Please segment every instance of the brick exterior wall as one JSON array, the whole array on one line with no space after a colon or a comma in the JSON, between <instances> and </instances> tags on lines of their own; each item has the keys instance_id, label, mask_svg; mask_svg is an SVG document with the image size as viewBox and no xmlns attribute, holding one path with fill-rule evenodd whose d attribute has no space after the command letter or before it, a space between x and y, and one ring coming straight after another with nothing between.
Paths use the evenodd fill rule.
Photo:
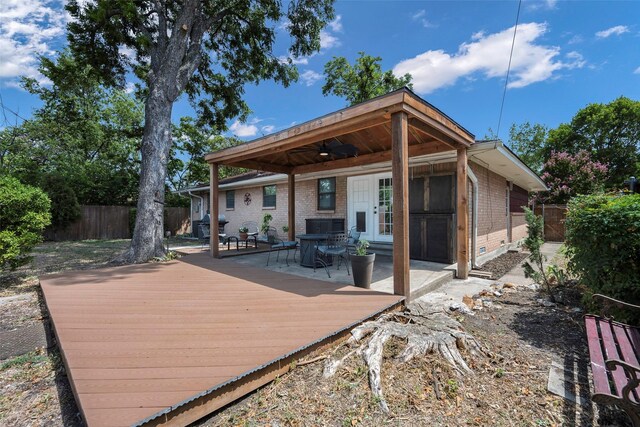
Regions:
<instances>
[{"instance_id":1,"label":"brick exterior wall","mask_svg":"<svg viewBox=\"0 0 640 427\"><path fill-rule=\"evenodd\" d=\"M469 166L477 177L479 190L478 211L478 229L476 255L480 256L499 249L504 245L510 243L507 231L507 179L476 163L469 162ZM235 209L226 210L226 191L221 190L219 202L220 210L229 222L225 228L226 234L235 234L242 223L246 221L256 221L259 226L265 213L270 213L273 217L271 224L278 232L279 236L286 236L281 227L288 224L288 186L286 182L276 183L276 208L263 208L262 185L235 189ZM336 211L317 211L317 179L310 179L296 182L296 233L305 233L305 218L344 218L346 226L347 210L347 176L337 176L336 181ZM523 213L511 213L512 233L512 241L516 242L526 236L526 226ZM455 171L455 162L430 166L413 167L413 174L440 174ZM471 249L473 194L472 185L469 181L467 186L469 210L469 247ZM208 192L196 193L205 198L205 213L208 208ZM245 193L250 193L251 202L248 206L244 204ZM199 214L192 212L193 218L199 218Z\"/></svg>"},{"instance_id":2,"label":"brick exterior wall","mask_svg":"<svg viewBox=\"0 0 640 427\"><path fill-rule=\"evenodd\" d=\"M276 183L276 208L263 208L263 185L235 189L235 208L226 210L226 191L221 190L219 197L219 209L229 222L225 227L225 232L232 235L238 233L238 229L243 222L254 221L260 226L264 214L268 213L272 215L271 226L275 227L280 237L285 237L286 233L282 232L282 227L288 224L288 185L287 182ZM346 205L347 193L347 178L339 175L336 179L336 206L335 211L317 210L317 179L313 179L296 182L296 212L295 225L297 234L304 233L306 228L305 219L310 218L344 218L346 223L347 209ZM246 193L250 193L251 203L247 206L244 201ZM208 207L208 194L198 193L201 197L205 197L205 201ZM199 217L197 213L193 213L195 218Z\"/></svg>"},{"instance_id":3,"label":"brick exterior wall","mask_svg":"<svg viewBox=\"0 0 640 427\"><path fill-rule=\"evenodd\" d=\"M505 178L473 162L469 162L469 167L472 169L478 180L478 222L477 243L476 256L482 255L498 249L503 245L509 243L507 231L507 182ZM470 199L468 204L472 205L472 200ZM480 252L483 247L484 251Z\"/></svg>"},{"instance_id":4,"label":"brick exterior wall","mask_svg":"<svg viewBox=\"0 0 640 427\"><path fill-rule=\"evenodd\" d=\"M527 235L527 227L524 213L511 213L512 237L512 241L515 242L525 238Z\"/></svg>"}]
</instances>

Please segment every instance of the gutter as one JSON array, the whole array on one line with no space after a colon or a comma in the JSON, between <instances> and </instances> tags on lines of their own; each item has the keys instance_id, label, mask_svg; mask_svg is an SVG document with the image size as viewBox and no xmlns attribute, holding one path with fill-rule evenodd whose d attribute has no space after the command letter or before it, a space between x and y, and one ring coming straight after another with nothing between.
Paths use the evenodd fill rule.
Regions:
<instances>
[{"instance_id":1,"label":"gutter","mask_svg":"<svg viewBox=\"0 0 640 427\"><path fill-rule=\"evenodd\" d=\"M468 175L469 180L472 182L473 189L472 212L472 240L471 244L472 248L471 260L472 264L472 268L478 267L476 257L478 225L478 180L473 171L470 167L467 167Z\"/></svg>"}]
</instances>

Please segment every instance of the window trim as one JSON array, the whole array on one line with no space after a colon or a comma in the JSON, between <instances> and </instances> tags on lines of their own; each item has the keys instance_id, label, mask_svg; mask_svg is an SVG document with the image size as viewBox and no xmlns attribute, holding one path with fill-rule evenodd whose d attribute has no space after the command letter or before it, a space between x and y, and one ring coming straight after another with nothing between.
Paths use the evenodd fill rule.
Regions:
<instances>
[{"instance_id":1,"label":"window trim","mask_svg":"<svg viewBox=\"0 0 640 427\"><path fill-rule=\"evenodd\" d=\"M262 203L262 208L265 209L275 209L277 205L277 188L276 184L272 184L270 185L266 185L262 187L262 194L263 198ZM273 187L275 191L273 195L267 195L265 190L269 187ZM273 196L273 205L266 205L267 197L268 196L269 197Z\"/></svg>"},{"instance_id":2,"label":"window trim","mask_svg":"<svg viewBox=\"0 0 640 427\"><path fill-rule=\"evenodd\" d=\"M235 208L235 190L227 190L225 194L226 200L226 205L225 203L226 209L227 210L234 210ZM231 203L232 201L232 206L229 206L230 198L229 199L230 194L232 194Z\"/></svg>"},{"instance_id":3,"label":"window trim","mask_svg":"<svg viewBox=\"0 0 640 427\"><path fill-rule=\"evenodd\" d=\"M336 177L327 177L323 178L317 178L317 203L316 207L318 211L335 211L336 207L337 191L337 182ZM329 192L321 192L320 184L321 180L333 180L333 191ZM332 195L331 199L331 203L330 207L320 207L320 196L327 194Z\"/></svg>"}]
</instances>

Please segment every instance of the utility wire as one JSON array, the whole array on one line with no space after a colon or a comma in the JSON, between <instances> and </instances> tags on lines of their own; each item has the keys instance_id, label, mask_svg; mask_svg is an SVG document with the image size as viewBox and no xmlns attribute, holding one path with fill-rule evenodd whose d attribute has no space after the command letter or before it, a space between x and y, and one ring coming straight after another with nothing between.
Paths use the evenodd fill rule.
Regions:
<instances>
[{"instance_id":1,"label":"utility wire","mask_svg":"<svg viewBox=\"0 0 640 427\"><path fill-rule=\"evenodd\" d=\"M500 111L499 118L496 135L499 138L501 123L506 95L512 59L515 42L516 35L519 21L519 17L521 8L522 0L519 0L516 19L513 36L511 49L509 59L505 82Z\"/></svg>"}]
</instances>

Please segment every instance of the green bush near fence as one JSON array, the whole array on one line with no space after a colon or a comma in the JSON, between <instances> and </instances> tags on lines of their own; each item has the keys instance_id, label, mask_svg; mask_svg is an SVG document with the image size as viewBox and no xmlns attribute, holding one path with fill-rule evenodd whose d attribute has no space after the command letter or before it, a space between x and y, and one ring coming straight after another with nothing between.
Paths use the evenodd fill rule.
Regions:
<instances>
[{"instance_id":1,"label":"green bush near fence","mask_svg":"<svg viewBox=\"0 0 640 427\"><path fill-rule=\"evenodd\" d=\"M576 197L569 202L566 221L566 241L570 270L594 293L599 293L634 304L640 304L640 195L591 195Z\"/></svg>"},{"instance_id":2,"label":"green bush near fence","mask_svg":"<svg viewBox=\"0 0 640 427\"><path fill-rule=\"evenodd\" d=\"M31 250L42 241L43 229L51 223L51 202L45 193L38 188L23 184L13 177L0 177L0 270L12 270L29 262Z\"/></svg>"}]
</instances>

